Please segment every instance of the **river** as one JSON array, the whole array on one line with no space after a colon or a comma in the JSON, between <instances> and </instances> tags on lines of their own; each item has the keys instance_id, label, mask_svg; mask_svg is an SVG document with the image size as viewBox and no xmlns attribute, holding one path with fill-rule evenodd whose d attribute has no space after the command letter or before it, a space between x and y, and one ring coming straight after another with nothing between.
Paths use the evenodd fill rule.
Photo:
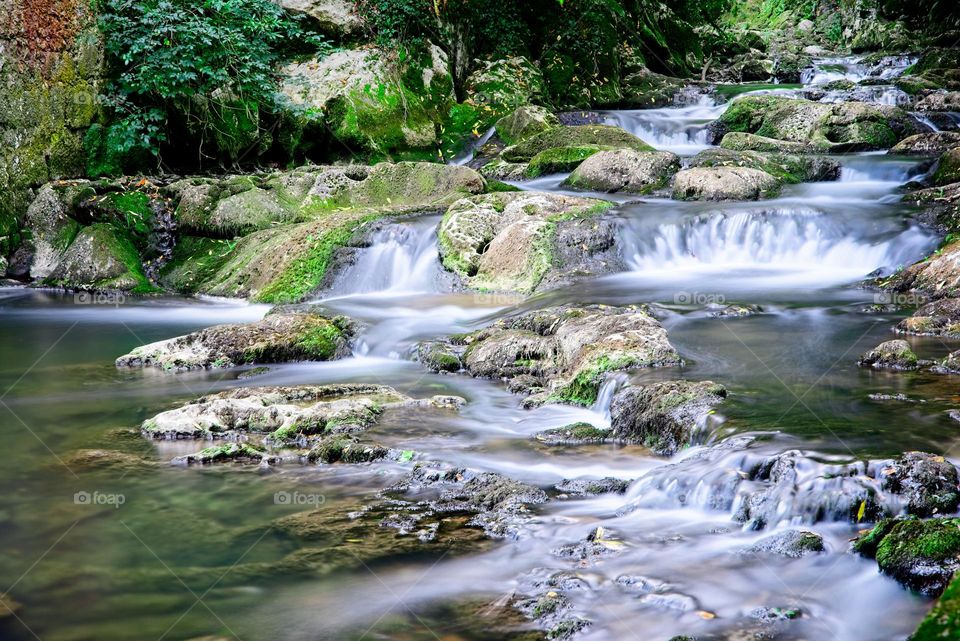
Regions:
<instances>
[{"instance_id":1,"label":"river","mask_svg":"<svg viewBox=\"0 0 960 641\"><path fill-rule=\"evenodd\" d=\"M620 199L614 211L628 271L531 297L456 292L437 261L436 215L388 224L315 302L368 323L352 357L338 362L279 365L252 380L238 378L239 370L180 374L116 370L112 359L139 345L219 323L256 320L269 308L237 301L181 299L87 301L49 290L0 289L0 407L7 460L0 468L0 573L23 608L24 626L7 638L51 641L222 638L248 641L346 639L501 639L467 624L458 604L473 598L495 600L546 569L575 570L588 587L568 594L578 611L593 621L582 640L666 640L675 635L708 633L721 620L736 620L761 607L794 608L803 613L778 640L903 641L931 605L877 572L876 563L849 553L849 541L860 529L827 510L811 511L802 492L782 499L781 512L768 529L802 525L823 535L828 552L796 559L745 555L737 551L771 533L746 529L731 519L737 496L717 474L744 466L743 456L710 447L748 438L750 457L798 450L810 478L824 478L831 465L919 450L952 455L960 433L947 412L957 399L950 376L890 374L856 368L857 356L891 336L891 327L906 314L876 304L887 302L856 284L872 272L890 273L930 253L940 238L914 221L914 208L900 200L899 187L924 172L923 162L873 153L844 155L839 181L790 186L777 199L755 203L687 203L655 198ZM409 560L312 579L289 577L265 585L229 577L233 565L275 561L292 551L291 542L269 527L273 520L304 508L275 501L276 492L313 493L330 507L355 502L401 477L408 465L279 467L267 474L258 469L157 467L123 474L73 470L66 460L74 449L105 447L118 439L165 460L197 448L177 442L146 443L125 432L156 413L203 394L239 385L323 384L344 381L385 383L413 396L454 393L468 400L457 419L389 415L371 431L379 441L457 465L499 473L546 488L564 479L613 476L634 481L625 494L548 502L521 536L474 555ZM606 393L589 409L550 405L529 411L498 382L429 373L409 358L417 341L479 327L505 313L570 303L652 304L685 362L684 367L630 373L635 382L680 378L722 382L732 393L700 443L667 461L639 447L595 446L548 447L531 438L535 432L581 420L606 421ZM705 126L725 108L707 97L694 105L641 111L606 112L605 117L662 149L688 156L710 146ZM624 549L613 557L577 565L552 553L559 546L580 540L599 526L615 534ZM868 72L850 59L820 61L802 89L765 88L759 91L803 91L834 79L862 80ZM920 358L941 357L955 347L935 338L910 337ZM74 499L81 492L123 496L121 504L92 507ZM759 307L760 312L741 319L710 314L729 304ZM560 175L517 184L523 189L562 191ZM616 579L626 575L664 584L651 593ZM906 394L925 403L878 402L870 394ZM211 567L203 590L181 578ZM691 487L683 501L674 489Z\"/></svg>"}]
</instances>

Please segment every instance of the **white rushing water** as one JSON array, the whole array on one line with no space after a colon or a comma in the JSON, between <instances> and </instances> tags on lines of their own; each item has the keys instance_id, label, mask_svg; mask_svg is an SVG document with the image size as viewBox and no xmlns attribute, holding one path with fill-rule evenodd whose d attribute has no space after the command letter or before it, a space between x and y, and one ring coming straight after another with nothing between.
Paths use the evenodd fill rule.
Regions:
<instances>
[{"instance_id":1,"label":"white rushing water","mask_svg":"<svg viewBox=\"0 0 960 641\"><path fill-rule=\"evenodd\" d=\"M706 126L726 110L725 104L717 104L710 95L696 95L696 104L655 109L625 110L603 111L608 123L618 126L634 134L659 150L671 151L683 155L694 154L710 146L710 133Z\"/></svg>"}]
</instances>

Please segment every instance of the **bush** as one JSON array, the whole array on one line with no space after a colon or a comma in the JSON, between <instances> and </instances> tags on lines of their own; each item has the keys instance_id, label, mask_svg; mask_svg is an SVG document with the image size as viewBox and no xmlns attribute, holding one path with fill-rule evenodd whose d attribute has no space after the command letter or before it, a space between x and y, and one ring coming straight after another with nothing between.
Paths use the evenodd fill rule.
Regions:
<instances>
[{"instance_id":1,"label":"bush","mask_svg":"<svg viewBox=\"0 0 960 641\"><path fill-rule=\"evenodd\" d=\"M235 162L258 141L264 126L263 115L274 111L277 64L298 52L321 51L330 47L322 37L304 28L299 17L289 15L270 0L105 0L100 24L115 76L107 100L117 119L116 135L106 137L121 146L109 153L145 148L158 157L165 144L172 149L177 135L188 137L200 163L211 148L221 161Z\"/></svg>"}]
</instances>

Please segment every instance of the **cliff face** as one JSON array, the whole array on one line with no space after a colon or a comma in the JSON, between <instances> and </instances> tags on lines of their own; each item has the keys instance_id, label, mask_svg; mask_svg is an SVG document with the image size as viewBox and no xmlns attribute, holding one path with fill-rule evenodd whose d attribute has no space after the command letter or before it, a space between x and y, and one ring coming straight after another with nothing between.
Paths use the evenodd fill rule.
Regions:
<instances>
[{"instance_id":1,"label":"cliff face","mask_svg":"<svg viewBox=\"0 0 960 641\"><path fill-rule=\"evenodd\" d=\"M98 88L103 68L103 53L92 2L88 0L0 0L0 257L4 254L17 233L16 219L25 211L32 188L54 179L83 175L84 168L83 134L96 117Z\"/></svg>"}]
</instances>

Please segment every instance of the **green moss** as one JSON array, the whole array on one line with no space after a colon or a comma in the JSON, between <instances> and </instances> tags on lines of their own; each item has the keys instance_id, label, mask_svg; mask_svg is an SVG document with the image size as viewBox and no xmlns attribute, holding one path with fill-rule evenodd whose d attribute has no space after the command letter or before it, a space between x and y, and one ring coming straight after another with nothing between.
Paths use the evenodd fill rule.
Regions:
<instances>
[{"instance_id":1,"label":"green moss","mask_svg":"<svg viewBox=\"0 0 960 641\"><path fill-rule=\"evenodd\" d=\"M623 369L640 364L634 356L623 356L611 357L603 355L593 361L590 365L581 369L571 382L551 396L551 400L585 406L589 406L595 403L605 374L611 371Z\"/></svg>"},{"instance_id":2,"label":"green moss","mask_svg":"<svg viewBox=\"0 0 960 641\"><path fill-rule=\"evenodd\" d=\"M546 174L571 172L586 159L604 149L595 145L583 145L581 146L569 146L544 150L533 157L530 161L525 173L530 179Z\"/></svg>"},{"instance_id":3,"label":"green moss","mask_svg":"<svg viewBox=\"0 0 960 641\"><path fill-rule=\"evenodd\" d=\"M562 126L548 129L504 150L502 154L503 159L509 162L528 162L538 154L549 149L595 145L602 148L617 149L633 149L639 151L654 151L653 147L621 128L607 125L584 125L574 127Z\"/></svg>"},{"instance_id":4,"label":"green moss","mask_svg":"<svg viewBox=\"0 0 960 641\"><path fill-rule=\"evenodd\" d=\"M943 185L960 182L960 148L956 148L945 152L940 158L933 176L934 182L938 185Z\"/></svg>"},{"instance_id":5,"label":"green moss","mask_svg":"<svg viewBox=\"0 0 960 641\"><path fill-rule=\"evenodd\" d=\"M513 185L496 180L488 179L486 182L486 193L490 193L513 192L522 191L521 189Z\"/></svg>"},{"instance_id":6,"label":"green moss","mask_svg":"<svg viewBox=\"0 0 960 641\"><path fill-rule=\"evenodd\" d=\"M348 436L335 436L324 440L310 451L308 457L310 461L321 461L327 463L340 463L355 464L371 462L385 457L388 452L384 447L373 444L363 444Z\"/></svg>"},{"instance_id":7,"label":"green moss","mask_svg":"<svg viewBox=\"0 0 960 641\"><path fill-rule=\"evenodd\" d=\"M347 244L361 224L379 218L383 214L373 213L307 238L310 249L309 254L303 259L296 261L287 269L255 296L255 301L275 304L301 301L310 293L319 287L332 261L336 249Z\"/></svg>"},{"instance_id":8,"label":"green moss","mask_svg":"<svg viewBox=\"0 0 960 641\"><path fill-rule=\"evenodd\" d=\"M960 638L960 577L955 577L951 583L940 597L937 603L921 623L915 633L910 637L909 641L943 641Z\"/></svg>"},{"instance_id":9,"label":"green moss","mask_svg":"<svg viewBox=\"0 0 960 641\"><path fill-rule=\"evenodd\" d=\"M334 358L342 339L342 332L333 322L321 323L310 329L295 346L317 360L330 360Z\"/></svg>"},{"instance_id":10,"label":"green moss","mask_svg":"<svg viewBox=\"0 0 960 641\"><path fill-rule=\"evenodd\" d=\"M160 280L165 286L177 291L188 293L195 292L201 285L210 280L229 258L236 246L236 241L189 236L184 236L179 238L171 258L162 268Z\"/></svg>"},{"instance_id":11,"label":"green moss","mask_svg":"<svg viewBox=\"0 0 960 641\"><path fill-rule=\"evenodd\" d=\"M241 443L231 442L205 448L198 453L187 456L187 461L191 463L209 464L234 460L253 460L258 461L262 459L264 455L263 450L249 443Z\"/></svg>"}]
</instances>

